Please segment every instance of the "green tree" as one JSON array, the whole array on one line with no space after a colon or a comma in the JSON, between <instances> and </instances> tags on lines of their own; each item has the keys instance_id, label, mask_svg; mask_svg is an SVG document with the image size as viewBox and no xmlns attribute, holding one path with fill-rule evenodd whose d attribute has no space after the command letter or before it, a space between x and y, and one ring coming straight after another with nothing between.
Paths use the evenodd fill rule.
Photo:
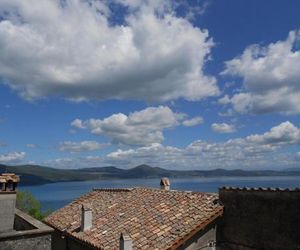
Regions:
<instances>
[{"instance_id":1,"label":"green tree","mask_svg":"<svg viewBox=\"0 0 300 250\"><path fill-rule=\"evenodd\" d=\"M41 208L41 204L30 192L26 191L18 191L17 194L16 207L22 211L39 220L41 220L47 216L50 212L51 211L42 212Z\"/></svg>"}]
</instances>

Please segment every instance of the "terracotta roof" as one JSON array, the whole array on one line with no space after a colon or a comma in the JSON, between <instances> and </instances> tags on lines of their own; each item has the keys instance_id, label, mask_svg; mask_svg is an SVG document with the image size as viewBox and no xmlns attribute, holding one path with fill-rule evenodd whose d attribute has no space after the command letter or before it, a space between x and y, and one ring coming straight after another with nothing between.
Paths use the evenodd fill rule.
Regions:
<instances>
[{"instance_id":1,"label":"terracotta roof","mask_svg":"<svg viewBox=\"0 0 300 250\"><path fill-rule=\"evenodd\" d=\"M4 173L0 175L0 183L5 183L11 181L15 183L19 182L20 180L19 176L14 174L15 173Z\"/></svg>"},{"instance_id":2,"label":"terracotta roof","mask_svg":"<svg viewBox=\"0 0 300 250\"><path fill-rule=\"evenodd\" d=\"M174 249L222 215L223 207L217 202L218 198L217 194L202 193L198 192L170 191L157 189L141 188L135 188L131 189L97 189L83 196L64 207L56 211L46 218L45 222L57 229L64 232L69 235L99 249L119 249L119 241L121 233L127 232L133 241L133 249ZM93 217L93 225L91 229L84 232L80 232L81 204L91 204Z\"/></svg>"}]
</instances>

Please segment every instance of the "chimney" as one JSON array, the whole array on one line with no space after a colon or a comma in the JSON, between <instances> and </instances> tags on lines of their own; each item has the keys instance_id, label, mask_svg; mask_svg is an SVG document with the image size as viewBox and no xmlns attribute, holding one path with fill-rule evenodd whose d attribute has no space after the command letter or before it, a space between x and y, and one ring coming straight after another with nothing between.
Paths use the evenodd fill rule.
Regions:
<instances>
[{"instance_id":1,"label":"chimney","mask_svg":"<svg viewBox=\"0 0 300 250\"><path fill-rule=\"evenodd\" d=\"M161 189L166 190L170 190L170 180L167 178L165 177L161 179L160 184Z\"/></svg>"},{"instance_id":2,"label":"chimney","mask_svg":"<svg viewBox=\"0 0 300 250\"><path fill-rule=\"evenodd\" d=\"M8 232L13 230L15 213L16 197L16 189L18 184L20 180L19 176L16 175L12 173L6 173L1 175L0 176L0 232Z\"/></svg>"},{"instance_id":3,"label":"chimney","mask_svg":"<svg viewBox=\"0 0 300 250\"><path fill-rule=\"evenodd\" d=\"M125 234L121 233L120 240L120 250L132 250L132 240L128 234Z\"/></svg>"},{"instance_id":4,"label":"chimney","mask_svg":"<svg viewBox=\"0 0 300 250\"><path fill-rule=\"evenodd\" d=\"M83 232L87 230L91 229L92 225L92 210L90 206L86 205L82 205L81 210L81 231Z\"/></svg>"}]
</instances>

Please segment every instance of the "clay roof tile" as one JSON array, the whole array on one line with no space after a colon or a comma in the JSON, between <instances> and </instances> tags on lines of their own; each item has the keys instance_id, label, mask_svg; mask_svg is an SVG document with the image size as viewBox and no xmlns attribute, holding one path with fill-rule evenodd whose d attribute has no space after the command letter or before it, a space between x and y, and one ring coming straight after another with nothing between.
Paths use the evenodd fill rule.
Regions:
<instances>
[{"instance_id":1,"label":"clay roof tile","mask_svg":"<svg viewBox=\"0 0 300 250\"><path fill-rule=\"evenodd\" d=\"M175 244L181 243L189 238L193 233L197 232L220 217L223 211L223 207L219 203L215 202L218 198L218 194L177 191L166 192L160 189L140 188L135 188L131 189L96 189L53 213L45 219L45 222L51 226L77 239L82 240L91 245L99 249L118 249L119 245L119 239L122 232L127 232L132 239L133 243L133 249L166 249L171 248ZM77 232L80 225L81 211L79 204L90 204L93 216L93 227L87 232Z\"/></svg>"}]
</instances>

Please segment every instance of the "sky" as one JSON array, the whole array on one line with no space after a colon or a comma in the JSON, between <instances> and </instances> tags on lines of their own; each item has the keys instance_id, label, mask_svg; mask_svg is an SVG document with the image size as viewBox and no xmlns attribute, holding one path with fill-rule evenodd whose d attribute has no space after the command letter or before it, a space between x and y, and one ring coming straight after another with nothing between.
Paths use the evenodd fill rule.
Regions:
<instances>
[{"instance_id":1,"label":"sky","mask_svg":"<svg viewBox=\"0 0 300 250\"><path fill-rule=\"evenodd\" d=\"M275 0L271 1L251 0L85 0L0 0L0 164L36 164L58 168L74 168L116 166L122 168L129 168L142 164L169 169L213 169L217 168L250 170L259 169L289 169L300 166L300 18L299 14L300 0Z\"/></svg>"}]
</instances>

